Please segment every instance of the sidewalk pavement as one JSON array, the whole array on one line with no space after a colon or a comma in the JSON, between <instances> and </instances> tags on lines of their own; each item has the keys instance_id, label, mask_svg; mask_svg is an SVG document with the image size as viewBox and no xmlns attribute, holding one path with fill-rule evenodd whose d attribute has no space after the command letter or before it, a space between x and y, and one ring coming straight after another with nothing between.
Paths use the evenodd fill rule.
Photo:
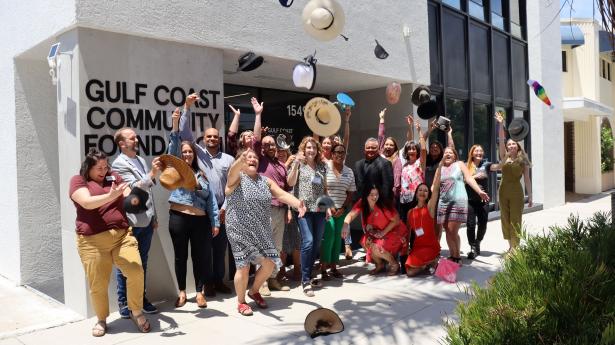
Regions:
<instances>
[{"instance_id":1,"label":"sidewalk pavement","mask_svg":"<svg viewBox=\"0 0 615 345\"><path fill-rule=\"evenodd\" d=\"M33 344L126 344L135 345L203 343L226 344L440 344L447 333L442 325L446 319L455 319L454 311L457 302L467 300L466 289L473 280L482 286L501 266L501 254L509 246L502 238L500 220L489 222L486 236L481 245L482 255L473 261L464 260L464 266L458 271L458 284L448 284L435 277L407 278L401 275L394 277L366 275L369 268L359 261L340 261L345 278L326 282L324 287L315 291L316 297L306 298L296 283L290 292L274 292L267 300L270 309L260 310L255 308L253 317L240 316L236 310L236 299L234 295L210 298L206 309L197 309L193 294L187 305L179 309L173 307L174 298L156 303L162 313L148 316L153 330L148 334L139 334L131 321L120 319L116 312L108 320L109 331L103 338L93 338L89 333L96 319L74 321L63 306L47 301L39 306L41 297L31 292L21 292L19 297L4 294L8 290L26 290L0 284L0 301L4 312L0 320L0 345ZM524 215L524 222L531 234L543 233L552 224L564 225L572 212L582 219L589 217L596 211L611 211L610 194L604 193L566 205ZM331 308L339 314L345 325L345 332L311 340L302 328L306 313L318 307ZM460 231L463 252L469 249L464 228ZM32 323L26 326L17 320L29 318ZM59 326L54 326L54 322L70 322ZM447 248L444 235L441 247ZM447 251L443 250L442 255L447 256Z\"/></svg>"}]
</instances>

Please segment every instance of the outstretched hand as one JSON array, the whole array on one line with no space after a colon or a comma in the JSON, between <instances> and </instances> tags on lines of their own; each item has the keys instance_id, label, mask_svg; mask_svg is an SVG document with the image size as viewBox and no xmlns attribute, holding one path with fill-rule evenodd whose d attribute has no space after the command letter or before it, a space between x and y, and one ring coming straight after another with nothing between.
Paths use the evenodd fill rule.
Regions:
<instances>
[{"instance_id":1,"label":"outstretched hand","mask_svg":"<svg viewBox=\"0 0 615 345\"><path fill-rule=\"evenodd\" d=\"M495 118L498 123L502 124L504 120L504 117L502 112L501 111L497 111L495 114Z\"/></svg>"},{"instance_id":2,"label":"outstretched hand","mask_svg":"<svg viewBox=\"0 0 615 345\"><path fill-rule=\"evenodd\" d=\"M118 185L115 184L115 182L112 182L112 185L110 191L107 193L113 198L111 199L115 199L124 193L124 190L128 187L128 183L126 182L124 182Z\"/></svg>"},{"instance_id":3,"label":"outstretched hand","mask_svg":"<svg viewBox=\"0 0 615 345\"><path fill-rule=\"evenodd\" d=\"M194 94L191 94L186 98L185 105L188 108L190 108L196 101L200 99L196 93L192 93Z\"/></svg>"},{"instance_id":4,"label":"outstretched hand","mask_svg":"<svg viewBox=\"0 0 615 345\"><path fill-rule=\"evenodd\" d=\"M406 121L408 125L409 126L411 127L413 125L414 121L413 115L411 114L410 114L406 116Z\"/></svg>"},{"instance_id":5,"label":"outstretched hand","mask_svg":"<svg viewBox=\"0 0 615 345\"><path fill-rule=\"evenodd\" d=\"M229 108L233 111L234 115L235 116L239 116L240 114L240 110L235 108L230 104L229 103Z\"/></svg>"},{"instance_id":6,"label":"outstretched hand","mask_svg":"<svg viewBox=\"0 0 615 345\"><path fill-rule=\"evenodd\" d=\"M251 103L255 113L256 114L258 115L262 113L263 109L263 106L264 102L259 103L257 99L254 97L251 98Z\"/></svg>"},{"instance_id":7,"label":"outstretched hand","mask_svg":"<svg viewBox=\"0 0 615 345\"><path fill-rule=\"evenodd\" d=\"M379 113L379 119L382 120L384 119L386 111L387 111L387 108L382 109Z\"/></svg>"}]
</instances>

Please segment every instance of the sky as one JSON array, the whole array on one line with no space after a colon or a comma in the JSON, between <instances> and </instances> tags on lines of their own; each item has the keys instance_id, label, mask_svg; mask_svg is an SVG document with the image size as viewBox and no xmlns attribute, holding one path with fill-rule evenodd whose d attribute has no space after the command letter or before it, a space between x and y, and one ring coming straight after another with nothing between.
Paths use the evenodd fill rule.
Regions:
<instances>
[{"instance_id":1,"label":"sky","mask_svg":"<svg viewBox=\"0 0 615 345\"><path fill-rule=\"evenodd\" d=\"M574 18L591 18L594 0L560 0L560 8L563 4L564 6L560 14L560 18L568 18L571 16ZM600 19L599 10L596 4L596 19ZM572 3L572 14L571 12L571 8L570 3Z\"/></svg>"}]
</instances>

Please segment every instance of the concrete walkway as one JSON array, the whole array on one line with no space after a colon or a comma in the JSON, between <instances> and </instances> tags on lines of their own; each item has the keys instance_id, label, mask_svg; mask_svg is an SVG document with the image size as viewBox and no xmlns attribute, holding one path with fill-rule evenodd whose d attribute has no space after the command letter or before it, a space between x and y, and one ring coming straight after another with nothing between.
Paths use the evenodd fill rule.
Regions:
<instances>
[{"instance_id":1,"label":"concrete walkway","mask_svg":"<svg viewBox=\"0 0 615 345\"><path fill-rule=\"evenodd\" d=\"M368 268L360 261L342 262L345 278L325 283L325 287L316 291L316 298L306 298L295 284L291 292L274 292L272 297L267 298L270 307L266 310L255 310L254 316L244 317L236 312L236 298L232 295L210 299L206 310L197 308L193 298L182 309L174 309L172 301L162 301L158 305L162 313L148 317L153 327L151 334L139 334L131 321L119 319L117 312L108 319L109 333L101 338L91 338L90 331L95 319L81 320L54 327L53 323L65 318L66 307L43 305L44 313L40 312L35 302L30 303L30 299L42 298L30 292L17 298L4 297L5 284L0 284L0 299L3 310L0 323L0 345L29 344L61 345L74 344L185 344L200 343L225 344L440 344L446 333L442 323L449 318L453 319L456 302L468 299L465 291L473 280L481 285L501 267L501 253L507 249L507 243L502 238L499 219L489 223L486 237L482 244L483 255L471 262L466 260L458 273L458 284L448 284L435 277L423 277L411 279L401 276L392 277L367 275ZM564 225L571 213L587 218L597 211L610 211L611 206L609 194L601 194L559 207L523 215L528 231L534 234L541 233L554 224ZM330 308L339 313L346 327L345 332L311 340L303 331L303 321L308 312L320 306ZM27 316L38 318L35 324L20 329L20 323L8 321ZM469 250L464 228L461 233L463 251ZM447 248L443 235L442 246Z\"/></svg>"}]
</instances>

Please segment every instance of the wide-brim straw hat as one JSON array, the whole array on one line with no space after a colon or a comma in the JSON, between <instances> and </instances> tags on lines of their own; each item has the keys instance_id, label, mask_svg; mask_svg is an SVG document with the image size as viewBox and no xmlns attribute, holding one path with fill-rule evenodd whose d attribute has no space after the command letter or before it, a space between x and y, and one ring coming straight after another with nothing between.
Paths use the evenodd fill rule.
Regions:
<instances>
[{"instance_id":1,"label":"wide-brim straw hat","mask_svg":"<svg viewBox=\"0 0 615 345\"><path fill-rule=\"evenodd\" d=\"M522 118L514 118L508 126L508 132L511 139L518 142L524 140L528 134L530 128L528 123Z\"/></svg>"},{"instance_id":2,"label":"wide-brim straw hat","mask_svg":"<svg viewBox=\"0 0 615 345\"><path fill-rule=\"evenodd\" d=\"M165 154L158 157L165 167L161 174L159 179L162 186L169 190L174 190L178 188L183 188L187 190L194 190L197 185L197 180L191 167L183 160L175 156L167 154Z\"/></svg>"},{"instance_id":3,"label":"wide-brim straw hat","mask_svg":"<svg viewBox=\"0 0 615 345\"><path fill-rule=\"evenodd\" d=\"M324 137L330 136L337 133L341 124L341 116L337 107L330 101L321 97L316 97L308 101L305 107L304 114L304 118L306 123L313 133L319 136Z\"/></svg>"},{"instance_id":4,"label":"wide-brim straw hat","mask_svg":"<svg viewBox=\"0 0 615 345\"><path fill-rule=\"evenodd\" d=\"M306 32L315 39L322 41L329 41L334 39L341 34L345 23L345 18L342 6L336 0L311 0L306 5L303 10L302 16L303 26Z\"/></svg>"},{"instance_id":5,"label":"wide-brim straw hat","mask_svg":"<svg viewBox=\"0 0 615 345\"><path fill-rule=\"evenodd\" d=\"M312 339L318 336L332 334L342 332L344 329L344 325L339 316L332 310L325 308L319 308L310 312L305 319L304 326L305 330Z\"/></svg>"}]
</instances>

